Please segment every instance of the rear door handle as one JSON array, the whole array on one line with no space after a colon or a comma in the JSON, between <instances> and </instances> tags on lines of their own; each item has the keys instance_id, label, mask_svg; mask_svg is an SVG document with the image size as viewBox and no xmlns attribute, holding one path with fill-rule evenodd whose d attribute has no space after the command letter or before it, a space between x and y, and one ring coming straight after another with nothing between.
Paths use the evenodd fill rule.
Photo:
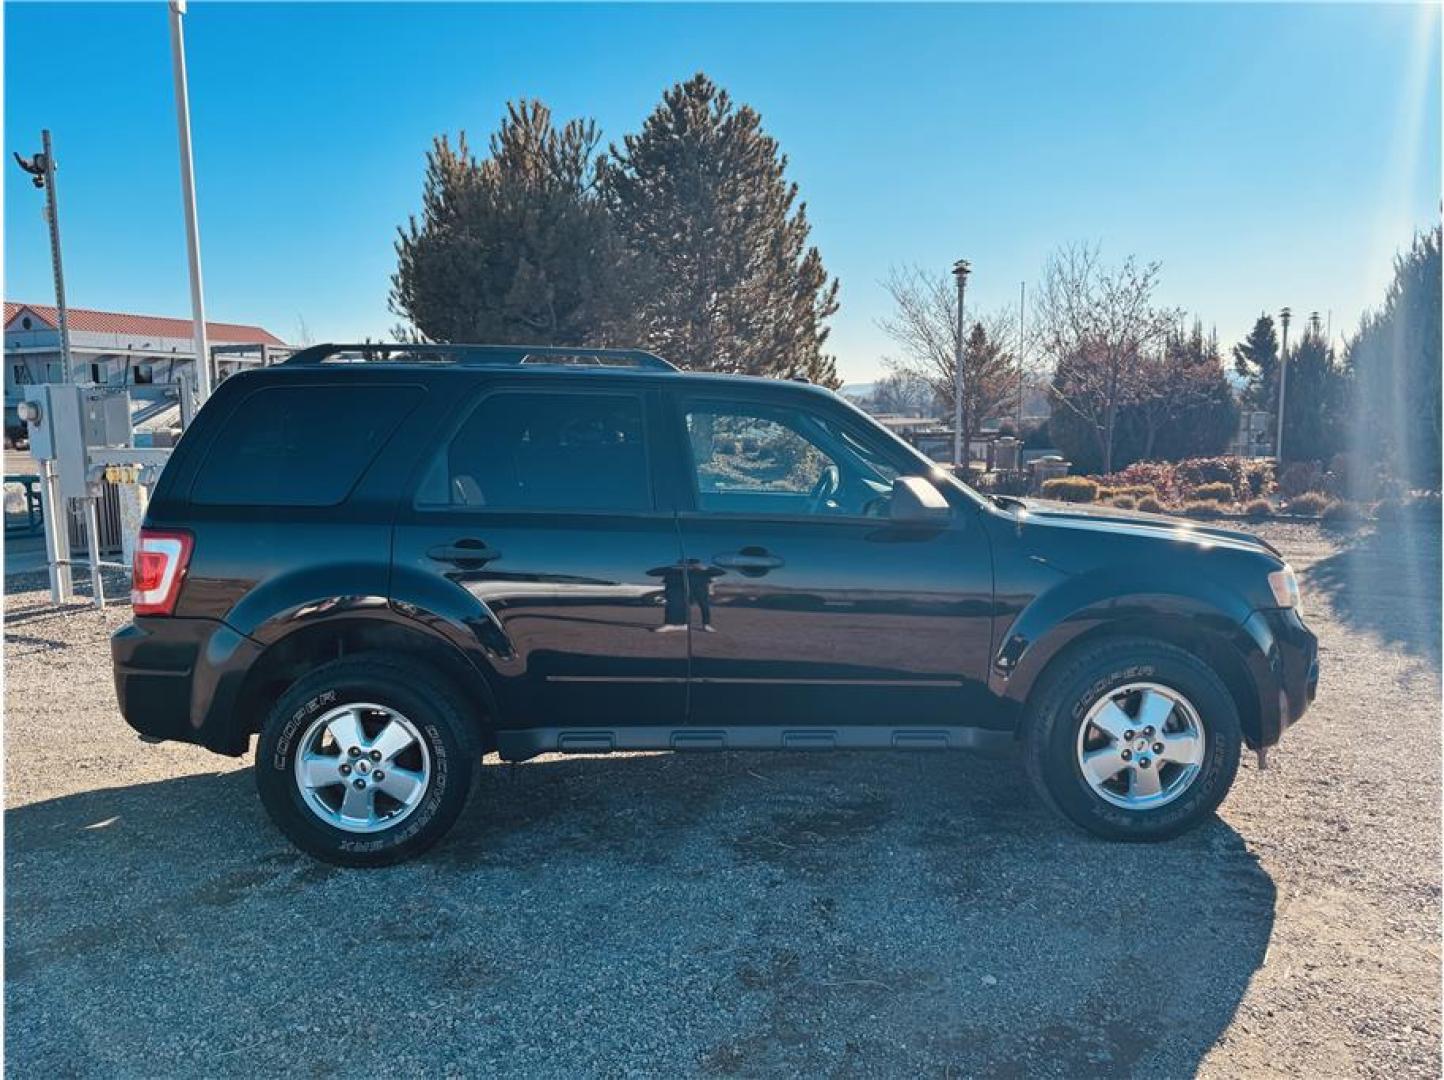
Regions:
<instances>
[{"instance_id":1,"label":"rear door handle","mask_svg":"<svg viewBox=\"0 0 1444 1080\"><path fill-rule=\"evenodd\" d=\"M429 558L435 561L463 565L470 564L481 565L501 557L501 552L478 539L464 537L449 544L438 545L427 552Z\"/></svg>"},{"instance_id":2,"label":"rear door handle","mask_svg":"<svg viewBox=\"0 0 1444 1080\"><path fill-rule=\"evenodd\" d=\"M736 552L715 555L712 561L714 565L725 568L738 570L747 573L760 574L786 565L783 559L769 553L765 548L755 547L745 547Z\"/></svg>"}]
</instances>

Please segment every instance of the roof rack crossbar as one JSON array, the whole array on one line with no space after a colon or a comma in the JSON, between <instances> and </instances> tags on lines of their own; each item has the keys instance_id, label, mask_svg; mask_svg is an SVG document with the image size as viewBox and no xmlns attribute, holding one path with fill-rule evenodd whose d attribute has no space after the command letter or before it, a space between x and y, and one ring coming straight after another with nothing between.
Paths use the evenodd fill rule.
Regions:
<instances>
[{"instance_id":1,"label":"roof rack crossbar","mask_svg":"<svg viewBox=\"0 0 1444 1080\"><path fill-rule=\"evenodd\" d=\"M655 370L678 371L673 364L650 352L638 349L585 348L578 347L451 344L375 343L346 344L324 343L301 349L281 363L288 365L306 366L322 364L348 354L357 354L358 361L444 363L473 367L506 367L567 358L592 361L598 366L631 366Z\"/></svg>"}]
</instances>

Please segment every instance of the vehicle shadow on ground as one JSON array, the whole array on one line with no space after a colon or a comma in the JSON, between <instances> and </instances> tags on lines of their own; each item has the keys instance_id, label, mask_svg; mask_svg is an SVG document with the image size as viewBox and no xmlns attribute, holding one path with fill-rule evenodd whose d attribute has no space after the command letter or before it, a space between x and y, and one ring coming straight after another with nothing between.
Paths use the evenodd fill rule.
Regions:
<instances>
[{"instance_id":1,"label":"vehicle shadow on ground","mask_svg":"<svg viewBox=\"0 0 1444 1080\"><path fill-rule=\"evenodd\" d=\"M27 1072L143 1072L157 1060L220 1072L329 1071L335 1044L386 1044L389 1071L464 1072L600 1073L1084 1075L1088 1073L1190 1075L1226 1027L1266 951L1274 918L1275 887L1238 835L1220 820L1166 845L1107 845L1054 822L1036 803L1013 762L948 754L645 755L490 765L454 834L419 862L369 873L334 869L295 853L263 817L248 769L93 791L7 812L6 986L10 1061ZM376 1027L377 1015L406 1016L405 1039ZM314 1034L318 1008L326 1015L326 1040Z\"/></svg>"},{"instance_id":2,"label":"vehicle shadow on ground","mask_svg":"<svg viewBox=\"0 0 1444 1080\"><path fill-rule=\"evenodd\" d=\"M1334 554L1315 563L1304 574L1304 611L1307 618L1310 591L1324 595L1342 622L1430 660L1437 667L1440 662L1441 558L1439 521L1408 519L1396 523L1380 524L1375 530L1349 540Z\"/></svg>"}]
</instances>

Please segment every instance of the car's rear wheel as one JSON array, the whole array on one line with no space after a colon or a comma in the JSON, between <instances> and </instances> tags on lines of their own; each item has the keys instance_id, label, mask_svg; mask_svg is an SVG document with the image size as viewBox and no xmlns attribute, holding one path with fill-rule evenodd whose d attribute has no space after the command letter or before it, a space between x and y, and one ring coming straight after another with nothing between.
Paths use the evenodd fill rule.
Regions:
<instances>
[{"instance_id":1,"label":"car's rear wheel","mask_svg":"<svg viewBox=\"0 0 1444 1080\"><path fill-rule=\"evenodd\" d=\"M326 664L297 681L277 702L263 726L257 750L256 777L262 801L272 818L292 842L314 856L340 865L375 866L402 861L427 849L448 831L464 807L479 757L462 701L439 674L418 661L363 653Z\"/></svg>"},{"instance_id":2,"label":"car's rear wheel","mask_svg":"<svg viewBox=\"0 0 1444 1080\"><path fill-rule=\"evenodd\" d=\"M1109 839L1160 840L1183 833L1211 815L1226 795L1236 775L1242 742L1236 704L1217 674L1194 655L1169 644L1143 639L1117 639L1083 647L1046 676L1029 704L1024 758L1028 773L1046 803L1084 829Z\"/></svg>"}]
</instances>

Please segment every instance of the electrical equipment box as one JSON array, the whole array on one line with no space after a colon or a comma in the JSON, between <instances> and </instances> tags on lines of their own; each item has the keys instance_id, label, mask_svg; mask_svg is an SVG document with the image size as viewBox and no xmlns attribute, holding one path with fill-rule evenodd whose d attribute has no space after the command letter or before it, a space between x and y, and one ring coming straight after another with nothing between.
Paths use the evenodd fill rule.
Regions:
<instances>
[{"instance_id":1,"label":"electrical equipment box","mask_svg":"<svg viewBox=\"0 0 1444 1080\"><path fill-rule=\"evenodd\" d=\"M129 397L124 387L81 386L85 446L110 448L130 446L132 439L132 429Z\"/></svg>"},{"instance_id":2,"label":"electrical equipment box","mask_svg":"<svg viewBox=\"0 0 1444 1080\"><path fill-rule=\"evenodd\" d=\"M80 498L90 494L87 481L88 448L128 447L132 438L129 398L124 388L68 384L33 384L24 387L24 403L19 410L27 425L31 455L37 460L54 461L62 498Z\"/></svg>"}]
</instances>

